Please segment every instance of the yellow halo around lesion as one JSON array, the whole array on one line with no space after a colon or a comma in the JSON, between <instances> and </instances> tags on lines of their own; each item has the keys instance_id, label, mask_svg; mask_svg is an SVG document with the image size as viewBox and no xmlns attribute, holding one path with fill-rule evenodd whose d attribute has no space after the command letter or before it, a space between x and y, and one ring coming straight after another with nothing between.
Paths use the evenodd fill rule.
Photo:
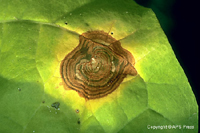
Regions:
<instances>
[{"instance_id":1,"label":"yellow halo around lesion","mask_svg":"<svg viewBox=\"0 0 200 133\"><path fill-rule=\"evenodd\" d=\"M89 99L91 100L85 99L86 98L80 96L77 91L73 90L72 89L65 86L62 79L60 72L60 65L65 56L77 46L78 46L79 42L79 36L77 35L66 32L63 32L63 35L58 39L58 43L56 45L55 43L56 47L54 50L57 56L57 62L54 62L58 65L57 66L56 70L51 70L55 72L54 73L52 77L45 83L45 93L46 93L57 99L58 99L62 100L65 104L69 106L73 109L75 110L77 109L84 110L86 109L92 111L90 112L94 112L96 111L104 105L105 103L110 102L114 102L117 98L118 94L124 89L119 86L116 90L109 94L104 97L97 99ZM131 77L127 78L126 77L122 83L126 82L130 78L131 79L135 76L129 76Z\"/></svg>"}]
</instances>

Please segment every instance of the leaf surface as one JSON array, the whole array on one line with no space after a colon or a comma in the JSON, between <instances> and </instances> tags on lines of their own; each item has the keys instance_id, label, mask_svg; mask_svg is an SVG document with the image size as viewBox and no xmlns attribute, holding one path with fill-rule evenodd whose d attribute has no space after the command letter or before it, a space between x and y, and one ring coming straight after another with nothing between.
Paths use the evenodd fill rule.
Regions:
<instances>
[{"instance_id":1,"label":"leaf surface","mask_svg":"<svg viewBox=\"0 0 200 133\"><path fill-rule=\"evenodd\" d=\"M7 133L27 133L31 132L48 133L64 133L69 132L73 133L77 132L84 133L94 132L98 133L107 132L111 133L120 132L160 132L161 130L148 129L148 126L163 125L181 125L182 129L163 129L163 132L198 132L197 122L198 116L198 106L194 95L182 68L178 62L166 37L160 26L158 21L151 9L145 8L138 5L133 1L129 0L112 0L108 1L104 0L99 1L95 0L62 0L58 1L54 0L49 1L45 0L28 0L26 1L14 0L10 2L2 0L0 6L0 100L2 104L0 111L0 132ZM79 44L79 35L89 30L103 30L109 34L113 33L113 37L120 41L123 47L131 52L135 59L135 67L139 74L134 77L128 76L114 92L103 98L92 100L86 100L78 95L77 91L64 89L60 73L60 64L64 57ZM50 105L56 102L60 102L59 108L55 108ZM194 126L194 129L184 129L183 125Z\"/></svg>"}]
</instances>

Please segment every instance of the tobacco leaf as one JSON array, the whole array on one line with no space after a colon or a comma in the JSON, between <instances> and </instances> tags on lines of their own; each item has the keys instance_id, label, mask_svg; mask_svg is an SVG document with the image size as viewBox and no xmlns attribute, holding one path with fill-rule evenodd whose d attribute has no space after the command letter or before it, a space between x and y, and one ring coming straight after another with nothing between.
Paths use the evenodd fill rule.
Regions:
<instances>
[{"instance_id":1,"label":"tobacco leaf","mask_svg":"<svg viewBox=\"0 0 200 133\"><path fill-rule=\"evenodd\" d=\"M103 0L99 1L95 0L62 0L58 1L54 0L50 1L45 0L23 1L18 0L8 1L0 1L0 90L0 99L1 103L0 116L0 132L7 133L17 133L40 132L44 133L89 132L161 132L158 130L148 129L149 126L162 125L181 125L182 129L162 130L165 132L198 132L197 122L198 120L198 106L194 95L185 74L177 60L167 39L155 15L151 9L143 7L130 0ZM60 72L60 65L65 56L77 47L79 43L79 35L88 31L94 30L104 31L120 42L122 47L130 52L135 57L135 68L138 74L135 77L130 75L126 77L116 90L104 97L90 100L81 97L76 91L71 89L65 90L65 85L62 80ZM194 126L194 129L184 129L183 125ZM59 106L53 104L59 102Z\"/></svg>"}]
</instances>

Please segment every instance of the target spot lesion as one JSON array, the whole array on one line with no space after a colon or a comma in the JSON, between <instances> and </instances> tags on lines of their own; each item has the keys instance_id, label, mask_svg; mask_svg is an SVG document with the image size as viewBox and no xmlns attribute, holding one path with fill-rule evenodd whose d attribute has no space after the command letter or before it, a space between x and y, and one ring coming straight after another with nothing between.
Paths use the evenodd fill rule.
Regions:
<instances>
[{"instance_id":1,"label":"target spot lesion","mask_svg":"<svg viewBox=\"0 0 200 133\"><path fill-rule=\"evenodd\" d=\"M61 63L61 69L60 67L61 74L63 81L67 87L72 89L78 92L80 96L81 96L87 99L95 99L103 97L111 93L120 85L124 78L128 75L136 76L137 72L134 66L134 58L132 54L127 50L122 47L120 41L117 40L103 31L89 31L79 36L79 45L72 51L68 54L66 56Z\"/></svg>"}]
</instances>

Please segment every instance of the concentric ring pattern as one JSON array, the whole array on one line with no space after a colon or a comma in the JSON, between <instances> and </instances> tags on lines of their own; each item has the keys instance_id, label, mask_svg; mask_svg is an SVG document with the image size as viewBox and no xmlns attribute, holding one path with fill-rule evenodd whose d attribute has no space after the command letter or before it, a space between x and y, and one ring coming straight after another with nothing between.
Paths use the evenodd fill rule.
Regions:
<instances>
[{"instance_id":1,"label":"concentric ring pattern","mask_svg":"<svg viewBox=\"0 0 200 133\"><path fill-rule=\"evenodd\" d=\"M135 76L137 72L133 65L134 65L134 58L130 52L122 48L121 43L103 31L90 31L80 35L79 40L79 45L64 58L61 64L61 75L63 80L67 87L77 91L79 95L84 97L87 99L94 99L103 97L113 92L120 84L126 76L127 74Z\"/></svg>"}]
</instances>

